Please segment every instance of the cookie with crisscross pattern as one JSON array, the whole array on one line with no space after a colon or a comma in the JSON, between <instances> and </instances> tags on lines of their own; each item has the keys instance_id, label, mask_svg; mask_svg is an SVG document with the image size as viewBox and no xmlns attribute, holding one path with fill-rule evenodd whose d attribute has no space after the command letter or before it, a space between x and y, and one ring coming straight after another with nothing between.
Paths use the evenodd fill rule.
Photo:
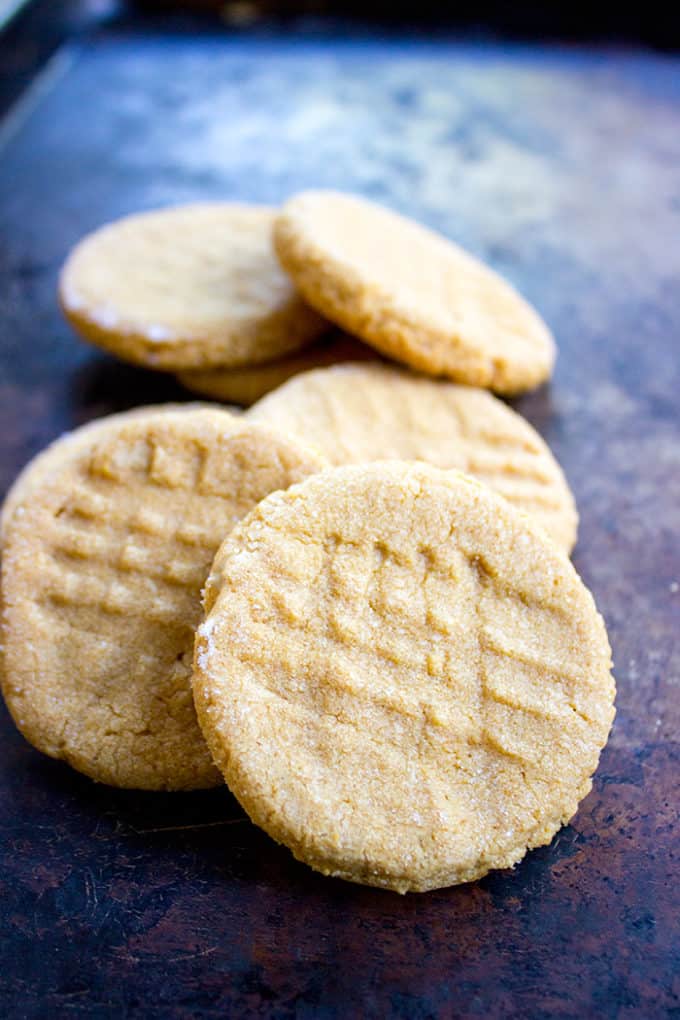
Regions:
<instances>
[{"instance_id":1,"label":"cookie with crisscross pattern","mask_svg":"<svg viewBox=\"0 0 680 1020\"><path fill-rule=\"evenodd\" d=\"M16 723L28 740L45 753L64 760L95 779L118 786L151 789L188 789L214 785L220 778L197 726L190 685L194 630L201 617L200 594L216 549L233 526L267 494L295 483L322 466L321 458L298 443L221 411L197 411L180 414L159 413L99 424L66 457L57 449L58 467L14 509L5 529L2 569L3 693Z\"/></svg>"},{"instance_id":2,"label":"cookie with crisscross pattern","mask_svg":"<svg viewBox=\"0 0 680 1020\"><path fill-rule=\"evenodd\" d=\"M386 459L421 460L442 468L460 469L491 486L516 507L531 515L562 548L570 551L576 539L578 516L573 498L559 464L536 430L522 417L488 391L430 379L389 366L348 364L301 374L261 400L248 413L248 417L299 436L316 445L334 465Z\"/></svg>"},{"instance_id":3,"label":"cookie with crisscross pattern","mask_svg":"<svg viewBox=\"0 0 680 1020\"><path fill-rule=\"evenodd\" d=\"M602 618L570 562L532 523L489 489L464 475L421 464L384 462L331 469L264 500L238 525L217 554L206 590L206 619L197 633L193 686L199 720L215 760L232 790L253 820L305 862L324 873L397 890L423 890L476 879L491 869L515 865L529 848L545 844L570 819L587 792L614 715L610 651Z\"/></svg>"}]
</instances>

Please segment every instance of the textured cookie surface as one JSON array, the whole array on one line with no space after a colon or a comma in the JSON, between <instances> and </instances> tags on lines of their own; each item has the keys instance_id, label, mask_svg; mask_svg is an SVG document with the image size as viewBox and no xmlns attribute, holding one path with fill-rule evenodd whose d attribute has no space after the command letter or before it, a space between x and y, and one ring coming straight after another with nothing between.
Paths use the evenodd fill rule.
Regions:
<instances>
[{"instance_id":1,"label":"textured cookie surface","mask_svg":"<svg viewBox=\"0 0 680 1020\"><path fill-rule=\"evenodd\" d=\"M27 464L16 478L6 495L0 510L0 546L6 526L16 507L30 498L31 494L45 484L51 475L59 472L61 465L79 448L85 449L92 442L98 431L102 430L102 435L114 423L158 413L169 414L193 412L198 409L208 409L212 406L226 414L227 408L198 402L141 406L99 419L95 419L76 429L61 435L40 452ZM235 408L233 413L240 413L240 408Z\"/></svg>"},{"instance_id":2,"label":"textured cookie surface","mask_svg":"<svg viewBox=\"0 0 680 1020\"><path fill-rule=\"evenodd\" d=\"M536 386L550 376L555 356L555 344L547 327L530 305L501 277L458 246L414 222L356 196L332 192L305 192L289 200L276 219L273 238L278 256L308 302L334 322L390 356L422 372L509 394Z\"/></svg>"},{"instance_id":3,"label":"textured cookie surface","mask_svg":"<svg viewBox=\"0 0 680 1020\"><path fill-rule=\"evenodd\" d=\"M2 570L3 634L3 693L15 721L28 740L45 753L65 760L94 779L119 786L152 789L189 789L213 785L220 781L196 722L190 683L194 630L201 616L200 593L216 549L234 524L268 493L296 482L321 466L317 457L294 442L223 412L210 410L191 413L149 415L89 430L88 445L77 444L70 459L58 452L59 468L13 512L6 526Z\"/></svg>"},{"instance_id":4,"label":"textured cookie surface","mask_svg":"<svg viewBox=\"0 0 680 1020\"><path fill-rule=\"evenodd\" d=\"M77 245L64 266L60 281L60 300L65 314L77 332L89 341L133 362L169 370L216 365L239 365L263 362L303 347L321 334L328 325L302 301L276 260L271 243L273 212L267 208L215 203L177 207L130 216L99 229Z\"/></svg>"},{"instance_id":5,"label":"textured cookie surface","mask_svg":"<svg viewBox=\"0 0 680 1020\"><path fill-rule=\"evenodd\" d=\"M331 463L336 465L386 459L421 460L442 468L458 468L486 483L520 509L532 515L559 545L569 551L575 542L578 517L574 501L561 470L546 444L527 421L487 391L424 378L384 365L345 365L302 374L262 400L248 412L248 417L302 437L319 448Z\"/></svg>"},{"instance_id":6,"label":"textured cookie surface","mask_svg":"<svg viewBox=\"0 0 680 1020\"><path fill-rule=\"evenodd\" d=\"M206 593L206 619L197 632L193 685L199 721L228 784L253 820L301 859L322 872L401 891L422 890L470 880L520 860L528 848L547 843L587 793L613 718L614 687L606 632L591 597L566 557L531 523L488 489L463 475L424 465L385 462L332 469L265 500L233 531L216 556Z\"/></svg>"},{"instance_id":7,"label":"textured cookie surface","mask_svg":"<svg viewBox=\"0 0 680 1020\"><path fill-rule=\"evenodd\" d=\"M311 345L300 352L265 364L233 369L210 369L202 371L189 371L178 375L179 381L193 392L219 400L245 405L250 405L294 376L316 368L350 361L377 360L378 356L374 349L347 335L336 333Z\"/></svg>"}]
</instances>

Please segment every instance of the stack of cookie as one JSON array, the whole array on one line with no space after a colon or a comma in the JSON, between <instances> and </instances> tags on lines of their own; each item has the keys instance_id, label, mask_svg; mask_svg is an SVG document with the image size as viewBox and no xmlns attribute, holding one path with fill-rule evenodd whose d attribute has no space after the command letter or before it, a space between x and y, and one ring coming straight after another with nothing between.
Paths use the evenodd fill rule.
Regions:
<instances>
[{"instance_id":1,"label":"stack of cookie","mask_svg":"<svg viewBox=\"0 0 680 1020\"><path fill-rule=\"evenodd\" d=\"M554 341L542 320L507 282L459 247L415 223L355 196L313 191L294 197L278 212L268 208L215 203L187 206L132 216L98 230L78 245L65 265L60 282L60 299L65 314L81 337L144 367L177 372L186 387L206 397L247 405L300 372L341 362L387 357L425 374L512 395L537 385L550 377L555 357Z\"/></svg>"},{"instance_id":2,"label":"stack of cookie","mask_svg":"<svg viewBox=\"0 0 680 1020\"><path fill-rule=\"evenodd\" d=\"M63 310L82 336L139 363L179 373L188 386L222 399L255 404L245 415L208 403L146 408L100 420L58 440L26 468L7 497L2 517L3 693L18 727L36 747L104 783L144 789L197 789L225 781L253 820L310 865L327 874L405 892L464 882L515 863L532 847L547 843L587 793L614 715L610 652L602 619L567 556L576 538L577 512L563 474L547 446L527 422L489 392L514 393L548 378L554 359L553 339L539 317L508 284L452 243L358 198L318 192L294 197L280 212L224 205L195 206L130 218L99 231L78 246L63 270L60 291ZM345 331L325 337L330 322Z\"/></svg>"}]
</instances>

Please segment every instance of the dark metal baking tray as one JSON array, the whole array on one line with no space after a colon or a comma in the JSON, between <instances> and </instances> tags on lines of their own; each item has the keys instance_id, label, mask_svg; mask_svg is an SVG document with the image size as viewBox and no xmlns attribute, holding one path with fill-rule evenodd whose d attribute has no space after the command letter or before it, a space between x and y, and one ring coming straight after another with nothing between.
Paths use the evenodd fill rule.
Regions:
<instances>
[{"instance_id":1,"label":"dark metal baking tray","mask_svg":"<svg viewBox=\"0 0 680 1020\"><path fill-rule=\"evenodd\" d=\"M451 235L510 277L542 311L558 337L560 355L554 383L515 403L556 451L576 495L583 520L574 561L606 617L617 663L618 717L593 788L572 824L513 870L464 887L404 897L317 877L250 824L227 791L167 796L116 791L95 784L30 749L2 710L0 771L1 887L0 1012L10 1017L471 1017L657 1017L678 1012L677 766L678 762L680 431L678 420L680 308L680 61L630 48L460 42L448 35L380 34L368 27L334 36L321 25L249 32L140 29L129 23L93 31L58 49L5 119L0 136L0 492L39 447L68 427L136 403L188 398L172 379L128 367L79 343L60 317L54 295L58 268L74 241L101 222L134 210L204 197L274 202L309 184L355 190L394 206Z\"/></svg>"}]
</instances>

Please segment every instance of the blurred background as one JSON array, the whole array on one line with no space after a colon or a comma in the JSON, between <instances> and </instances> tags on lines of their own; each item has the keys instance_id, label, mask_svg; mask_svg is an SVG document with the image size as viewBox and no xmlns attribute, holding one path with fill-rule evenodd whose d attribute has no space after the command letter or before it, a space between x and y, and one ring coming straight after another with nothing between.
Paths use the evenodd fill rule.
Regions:
<instances>
[{"instance_id":1,"label":"blurred background","mask_svg":"<svg viewBox=\"0 0 680 1020\"><path fill-rule=\"evenodd\" d=\"M663 47L677 46L680 21L677 4L656 2L640 4L596 2L590 4L521 2L503 3L492 0L419 0L415 2L378 0L229 0L78 0L0 0L0 18L6 21L20 13L30 11L46 20L71 22L80 19L145 16L149 18L180 14L198 16L234 25L250 23L265 19L355 17L366 21L428 23L441 26L484 29L534 36L538 34L576 38L607 37L614 39L638 39Z\"/></svg>"},{"instance_id":2,"label":"blurred background","mask_svg":"<svg viewBox=\"0 0 680 1020\"><path fill-rule=\"evenodd\" d=\"M503 3L490 0L392 0L196 0L44 0L0 0L0 100L6 107L41 61L66 39L99 25L144 27L150 31L160 28L193 29L216 32L255 30L269 32L290 29L342 34L348 23L363 25L366 30L394 31L408 29L421 34L454 33L478 38L607 42L612 45L633 43L668 51L680 48L680 4L667 2L623 3L551 3L525 2Z\"/></svg>"}]
</instances>

